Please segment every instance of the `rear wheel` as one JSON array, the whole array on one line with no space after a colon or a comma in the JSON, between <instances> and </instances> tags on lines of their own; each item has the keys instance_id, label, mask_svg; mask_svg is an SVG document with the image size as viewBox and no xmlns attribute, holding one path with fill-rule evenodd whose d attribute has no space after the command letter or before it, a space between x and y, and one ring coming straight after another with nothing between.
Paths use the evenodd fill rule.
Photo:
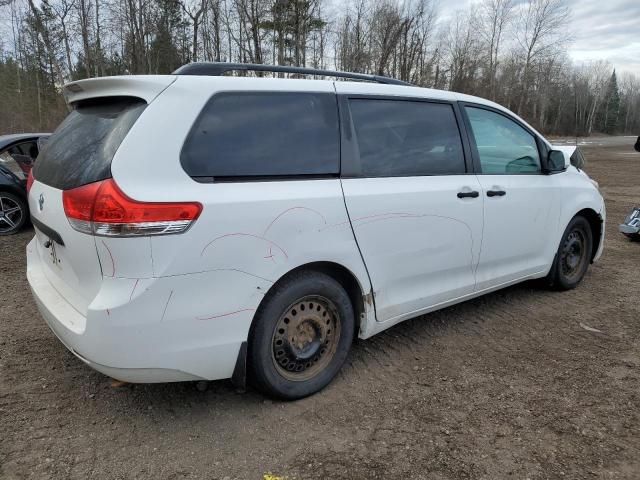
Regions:
<instances>
[{"instance_id":1,"label":"rear wheel","mask_svg":"<svg viewBox=\"0 0 640 480\"><path fill-rule=\"evenodd\" d=\"M310 271L302 271L291 275L276 286L259 310L249 340L249 360L250 378L257 388L270 395L285 399L301 398L317 392L328 384L338 372L347 357L354 334L354 312L348 294L338 282L326 274Z\"/></svg>"},{"instance_id":2,"label":"rear wheel","mask_svg":"<svg viewBox=\"0 0 640 480\"><path fill-rule=\"evenodd\" d=\"M26 202L18 196L8 192L0 192L0 235L10 235L18 232L26 222L28 214L28 210Z\"/></svg>"},{"instance_id":3,"label":"rear wheel","mask_svg":"<svg viewBox=\"0 0 640 480\"><path fill-rule=\"evenodd\" d=\"M593 241L591 228L588 221L583 216L576 216L571 220L564 233L562 238L551 270L547 278L548 282L554 288L560 290L566 290L575 288L582 280L587 270L591 257Z\"/></svg>"}]
</instances>

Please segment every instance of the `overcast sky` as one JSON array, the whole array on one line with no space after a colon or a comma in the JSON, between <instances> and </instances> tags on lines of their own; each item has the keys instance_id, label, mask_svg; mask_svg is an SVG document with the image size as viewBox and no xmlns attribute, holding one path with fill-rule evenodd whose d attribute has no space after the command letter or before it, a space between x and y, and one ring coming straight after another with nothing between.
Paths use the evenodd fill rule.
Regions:
<instances>
[{"instance_id":1,"label":"overcast sky","mask_svg":"<svg viewBox=\"0 0 640 480\"><path fill-rule=\"evenodd\" d=\"M566 0L571 10L569 30L573 40L569 49L569 55L577 64L591 60L607 60L616 68L618 72L627 71L640 75L640 0ZM458 9L465 9L478 0L440 0L438 10L442 18L449 16Z\"/></svg>"}]
</instances>

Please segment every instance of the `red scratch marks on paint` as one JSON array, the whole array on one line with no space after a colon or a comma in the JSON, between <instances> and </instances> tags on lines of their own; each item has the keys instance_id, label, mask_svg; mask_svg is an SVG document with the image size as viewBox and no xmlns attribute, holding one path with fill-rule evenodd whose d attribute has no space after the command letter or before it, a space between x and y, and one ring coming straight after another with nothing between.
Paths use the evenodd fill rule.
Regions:
<instances>
[{"instance_id":1,"label":"red scratch marks on paint","mask_svg":"<svg viewBox=\"0 0 640 480\"><path fill-rule=\"evenodd\" d=\"M266 256L262 258L269 259L270 259L275 263L274 255L273 254L272 248L273 247L269 246L269 251L267 256Z\"/></svg>"},{"instance_id":2,"label":"red scratch marks on paint","mask_svg":"<svg viewBox=\"0 0 640 480\"><path fill-rule=\"evenodd\" d=\"M129 300L130 302L132 298L137 286L139 282L139 279L136 279L136 281L131 292Z\"/></svg>"},{"instance_id":3,"label":"red scratch marks on paint","mask_svg":"<svg viewBox=\"0 0 640 480\"><path fill-rule=\"evenodd\" d=\"M335 227L346 226L350 223L356 226L364 225L368 223L372 223L377 221L381 221L399 218L417 218L427 216L427 215L407 213L408 212L391 212L387 213L377 214L354 218L350 222L346 221L326 226L319 231ZM370 220L367 222L361 222L364 220Z\"/></svg>"},{"instance_id":4,"label":"red scratch marks on paint","mask_svg":"<svg viewBox=\"0 0 640 480\"><path fill-rule=\"evenodd\" d=\"M271 227L283 216L288 213L292 211L299 210L305 210L313 213L320 217L325 225L327 224L326 218L323 214L316 210L311 208L306 207L296 206L297 207L292 207L285 210L275 217L269 224L263 232L263 236L265 236Z\"/></svg>"},{"instance_id":5,"label":"red scratch marks on paint","mask_svg":"<svg viewBox=\"0 0 640 480\"><path fill-rule=\"evenodd\" d=\"M231 233L219 236L215 238L204 247L201 252L201 256L204 255L205 250L214 243L222 239L230 237L250 237L261 240L268 243L269 245L277 248L287 259L288 256L284 249L274 242L262 236L248 233L238 232L236 233Z\"/></svg>"},{"instance_id":6,"label":"red scratch marks on paint","mask_svg":"<svg viewBox=\"0 0 640 480\"><path fill-rule=\"evenodd\" d=\"M115 275L115 264L114 259L112 253L107 245L104 241L105 240L100 240L107 251L109 255L111 262L112 270L111 277L114 277Z\"/></svg>"},{"instance_id":7,"label":"red scratch marks on paint","mask_svg":"<svg viewBox=\"0 0 640 480\"><path fill-rule=\"evenodd\" d=\"M380 221L395 219L414 218L418 218L425 217L430 215L417 214L403 213L388 213L390 214L375 215L363 217L354 220L354 223L357 222L357 226L360 226ZM368 220L363 222L362 220Z\"/></svg>"},{"instance_id":8,"label":"red scratch marks on paint","mask_svg":"<svg viewBox=\"0 0 640 480\"><path fill-rule=\"evenodd\" d=\"M250 311L255 311L255 309L253 308L245 308L247 309L243 309L239 310L211 316L207 317L196 317L196 319L201 320L207 320L219 318L237 314L240 313Z\"/></svg>"},{"instance_id":9,"label":"red scratch marks on paint","mask_svg":"<svg viewBox=\"0 0 640 480\"><path fill-rule=\"evenodd\" d=\"M165 305L163 311L162 318L161 316L161 321L163 321L166 313L167 308L174 292L175 291L171 290Z\"/></svg>"},{"instance_id":10,"label":"red scratch marks on paint","mask_svg":"<svg viewBox=\"0 0 640 480\"><path fill-rule=\"evenodd\" d=\"M257 278L274 284L274 280L269 279L249 272L243 270L232 268L217 268L219 269L206 270L203 272L212 272L223 271L236 272L248 275L249 276ZM202 272L197 272L200 273Z\"/></svg>"},{"instance_id":11,"label":"red scratch marks on paint","mask_svg":"<svg viewBox=\"0 0 640 480\"><path fill-rule=\"evenodd\" d=\"M208 247L219 240L224 238L237 236L250 237L264 241L269 245L269 250L267 256L264 256L265 259L271 259L275 264L275 257L273 253L273 247L277 248L288 260L288 254L282 247L272 240L266 237L267 234L273 225L281 218L290 212L300 210L310 212L316 215L321 219L325 226L327 225L327 220L323 214L316 210L308 207L299 206L295 206L287 209L278 214L267 226L261 235L242 232L231 233L225 234L215 238L205 245L201 252L201 256L203 256Z\"/></svg>"}]
</instances>

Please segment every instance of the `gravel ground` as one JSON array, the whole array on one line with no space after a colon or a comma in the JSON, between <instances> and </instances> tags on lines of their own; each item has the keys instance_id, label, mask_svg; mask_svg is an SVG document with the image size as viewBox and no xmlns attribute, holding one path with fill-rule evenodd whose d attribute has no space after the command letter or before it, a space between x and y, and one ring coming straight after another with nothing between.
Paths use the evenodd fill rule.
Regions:
<instances>
[{"instance_id":1,"label":"gravel ground","mask_svg":"<svg viewBox=\"0 0 640 480\"><path fill-rule=\"evenodd\" d=\"M65 349L39 318L25 279L24 248L34 232L28 230L14 237L0 237L0 479L38 478L152 478L261 479L268 472L291 479L527 479L640 479L640 243L630 242L617 233L617 225L634 203L640 203L640 154L632 153L633 138L590 139L583 147L588 162L587 171L599 181L608 203L607 245L601 262L591 267L582 285L574 291L556 294L526 283L401 324L367 341L358 341L339 377L323 393L292 403L273 402L255 392L237 394L227 381L214 382L202 393L191 384L138 385L112 388L108 379L84 365ZM586 331L580 323L602 332Z\"/></svg>"}]
</instances>

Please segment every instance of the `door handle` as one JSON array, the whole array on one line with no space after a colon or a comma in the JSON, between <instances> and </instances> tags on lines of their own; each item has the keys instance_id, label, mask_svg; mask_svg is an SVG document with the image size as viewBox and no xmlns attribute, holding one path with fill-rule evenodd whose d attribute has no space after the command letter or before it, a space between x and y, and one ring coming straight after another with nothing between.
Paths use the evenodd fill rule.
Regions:
<instances>
[{"instance_id":1,"label":"door handle","mask_svg":"<svg viewBox=\"0 0 640 480\"><path fill-rule=\"evenodd\" d=\"M479 196L479 192L475 191L469 191L465 192L458 192L457 195L458 198L476 198Z\"/></svg>"},{"instance_id":2,"label":"door handle","mask_svg":"<svg viewBox=\"0 0 640 480\"><path fill-rule=\"evenodd\" d=\"M506 195L506 192L502 190L490 190L488 191L487 192L487 196L490 197L498 196L502 196Z\"/></svg>"}]
</instances>

